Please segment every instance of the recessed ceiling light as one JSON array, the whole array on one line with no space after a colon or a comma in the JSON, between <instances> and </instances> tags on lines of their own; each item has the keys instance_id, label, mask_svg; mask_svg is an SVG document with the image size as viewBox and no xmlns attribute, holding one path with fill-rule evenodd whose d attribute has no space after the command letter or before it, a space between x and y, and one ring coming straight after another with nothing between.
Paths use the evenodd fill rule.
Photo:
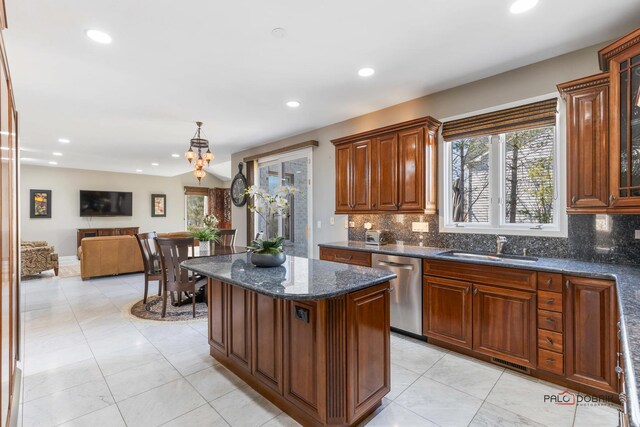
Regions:
<instances>
[{"instance_id":1,"label":"recessed ceiling light","mask_svg":"<svg viewBox=\"0 0 640 427\"><path fill-rule=\"evenodd\" d=\"M150 164L153 166L159 166L159 163L154 163L156 162Z\"/></svg>"},{"instance_id":2,"label":"recessed ceiling light","mask_svg":"<svg viewBox=\"0 0 640 427\"><path fill-rule=\"evenodd\" d=\"M60 138L59 137L58 142L67 144L70 143L70 140L66 138Z\"/></svg>"},{"instance_id":3,"label":"recessed ceiling light","mask_svg":"<svg viewBox=\"0 0 640 427\"><path fill-rule=\"evenodd\" d=\"M516 0L510 7L510 12L514 14L519 14L528 11L534 7L535 7L538 2L538 0Z\"/></svg>"},{"instance_id":4,"label":"recessed ceiling light","mask_svg":"<svg viewBox=\"0 0 640 427\"><path fill-rule=\"evenodd\" d=\"M55 156L61 156L64 154L60 152L53 152L52 154Z\"/></svg>"},{"instance_id":5,"label":"recessed ceiling light","mask_svg":"<svg viewBox=\"0 0 640 427\"><path fill-rule=\"evenodd\" d=\"M139 173L143 172L144 171L140 169L136 169L136 172Z\"/></svg>"},{"instance_id":6,"label":"recessed ceiling light","mask_svg":"<svg viewBox=\"0 0 640 427\"><path fill-rule=\"evenodd\" d=\"M294 100L286 102L286 106L290 107L291 108L297 108L302 104L298 101L292 101Z\"/></svg>"},{"instance_id":7,"label":"recessed ceiling light","mask_svg":"<svg viewBox=\"0 0 640 427\"><path fill-rule=\"evenodd\" d=\"M59 163L55 161L49 161L48 164L52 165L56 165Z\"/></svg>"},{"instance_id":8,"label":"recessed ceiling light","mask_svg":"<svg viewBox=\"0 0 640 427\"><path fill-rule=\"evenodd\" d=\"M109 44L113 41L110 35L104 32L98 30L92 29L85 31L86 36L92 40L98 43L103 44Z\"/></svg>"},{"instance_id":9,"label":"recessed ceiling light","mask_svg":"<svg viewBox=\"0 0 640 427\"><path fill-rule=\"evenodd\" d=\"M278 38L282 38L286 37L287 34L285 29L280 27L276 28L274 28L271 33L273 37Z\"/></svg>"},{"instance_id":10,"label":"recessed ceiling light","mask_svg":"<svg viewBox=\"0 0 640 427\"><path fill-rule=\"evenodd\" d=\"M359 70L358 71L358 75L362 77L369 77L375 74L375 70L374 69L369 67L366 67Z\"/></svg>"},{"instance_id":11,"label":"recessed ceiling light","mask_svg":"<svg viewBox=\"0 0 640 427\"><path fill-rule=\"evenodd\" d=\"M171 156L174 158L179 158L182 157L178 154L172 154Z\"/></svg>"}]
</instances>

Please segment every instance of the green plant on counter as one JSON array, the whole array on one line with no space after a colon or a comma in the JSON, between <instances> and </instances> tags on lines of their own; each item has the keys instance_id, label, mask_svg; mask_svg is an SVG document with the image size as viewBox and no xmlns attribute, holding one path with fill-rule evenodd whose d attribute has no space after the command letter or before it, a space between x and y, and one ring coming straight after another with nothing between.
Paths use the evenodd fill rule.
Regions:
<instances>
[{"instance_id":1,"label":"green plant on counter","mask_svg":"<svg viewBox=\"0 0 640 427\"><path fill-rule=\"evenodd\" d=\"M202 228L191 231L191 236L200 241L206 242L207 241L212 241L215 243L220 243L220 237L217 231L213 229L207 228Z\"/></svg>"},{"instance_id":2,"label":"green plant on counter","mask_svg":"<svg viewBox=\"0 0 640 427\"><path fill-rule=\"evenodd\" d=\"M260 240L254 240L247 248L257 254L270 254L275 255L283 252L282 246L283 247L284 237L276 237L276 238Z\"/></svg>"}]
</instances>

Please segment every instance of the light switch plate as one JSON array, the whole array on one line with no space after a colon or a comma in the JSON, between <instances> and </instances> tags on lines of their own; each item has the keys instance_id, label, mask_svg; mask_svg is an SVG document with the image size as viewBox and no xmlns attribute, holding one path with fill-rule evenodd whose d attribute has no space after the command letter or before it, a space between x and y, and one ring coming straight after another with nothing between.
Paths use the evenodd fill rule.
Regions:
<instances>
[{"instance_id":1,"label":"light switch plate","mask_svg":"<svg viewBox=\"0 0 640 427\"><path fill-rule=\"evenodd\" d=\"M640 239L640 230L635 230L635 239Z\"/></svg>"},{"instance_id":2,"label":"light switch plate","mask_svg":"<svg viewBox=\"0 0 640 427\"><path fill-rule=\"evenodd\" d=\"M335 219L332 215L329 219L329 221L330 225L334 225L335 223Z\"/></svg>"},{"instance_id":3,"label":"light switch plate","mask_svg":"<svg viewBox=\"0 0 640 427\"><path fill-rule=\"evenodd\" d=\"M429 232L429 223L427 222L412 222L412 231L415 232Z\"/></svg>"},{"instance_id":4,"label":"light switch plate","mask_svg":"<svg viewBox=\"0 0 640 427\"><path fill-rule=\"evenodd\" d=\"M321 222L319 219L317 222L317 228L320 229L321 229Z\"/></svg>"}]
</instances>

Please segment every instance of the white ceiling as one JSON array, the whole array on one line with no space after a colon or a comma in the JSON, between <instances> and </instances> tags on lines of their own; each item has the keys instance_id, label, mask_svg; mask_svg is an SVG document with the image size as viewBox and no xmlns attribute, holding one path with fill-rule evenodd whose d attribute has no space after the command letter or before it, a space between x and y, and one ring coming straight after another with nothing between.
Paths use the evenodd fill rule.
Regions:
<instances>
[{"instance_id":1,"label":"white ceiling","mask_svg":"<svg viewBox=\"0 0 640 427\"><path fill-rule=\"evenodd\" d=\"M216 158L210 171L222 177L231 177L230 153L329 124L608 40L632 30L640 20L638 0L541 0L536 8L522 15L509 14L510 0L347 0L253 0L216 1L208 0L126 0L104 1L70 0L7 0L9 29L4 32L21 123L21 142L26 163L47 165L47 161L58 160L59 166L125 172L141 169L147 174L171 176L191 170L184 158L171 158L171 153L183 154L195 129L194 121L202 120ZM103 30L113 37L112 45L100 45L88 40L83 31L92 28ZM372 65L377 73L368 79L357 76L358 68ZM271 30L283 26L288 34L283 38L272 37ZM283 104L290 99L300 100L302 106L294 111ZM72 141L66 145L56 142L62 136ZM51 156L55 150L63 153L62 157Z\"/></svg>"}]
</instances>

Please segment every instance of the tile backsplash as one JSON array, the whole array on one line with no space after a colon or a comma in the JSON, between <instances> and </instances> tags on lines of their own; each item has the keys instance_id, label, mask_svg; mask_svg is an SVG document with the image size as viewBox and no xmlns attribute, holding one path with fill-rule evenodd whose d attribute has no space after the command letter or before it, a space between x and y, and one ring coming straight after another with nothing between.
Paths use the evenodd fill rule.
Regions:
<instances>
[{"instance_id":1,"label":"tile backsplash","mask_svg":"<svg viewBox=\"0 0 640 427\"><path fill-rule=\"evenodd\" d=\"M504 248L505 253L522 255L525 247L529 256L568 258L588 261L629 264L640 264L640 240L634 239L634 230L640 230L640 215L602 215L582 214L568 216L568 238L529 236L507 236L508 241ZM389 237L392 241L403 241L407 244L415 245L419 243L419 234L411 230L412 222L420 221L429 223L429 232L422 233L424 246L492 252L496 250L496 234L479 234L445 233L439 232L438 215L360 214L349 216L349 221L354 221L354 227L349 228L349 240L364 241L365 230L364 223L371 222L374 229L382 229L388 231Z\"/></svg>"}]
</instances>

